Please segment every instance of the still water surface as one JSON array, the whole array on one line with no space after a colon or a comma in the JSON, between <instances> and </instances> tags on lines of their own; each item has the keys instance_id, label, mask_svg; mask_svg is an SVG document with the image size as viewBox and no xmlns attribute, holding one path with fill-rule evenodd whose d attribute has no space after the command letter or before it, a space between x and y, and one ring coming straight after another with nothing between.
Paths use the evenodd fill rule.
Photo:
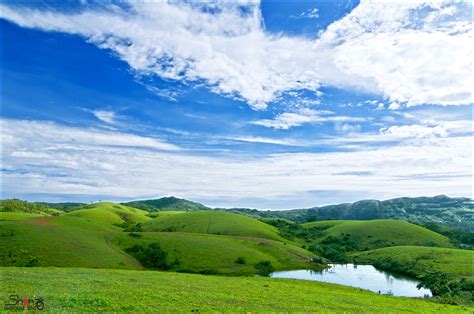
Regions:
<instances>
[{"instance_id":1,"label":"still water surface","mask_svg":"<svg viewBox=\"0 0 474 314\"><path fill-rule=\"evenodd\" d=\"M401 277L395 276L386 272L378 270L371 265L337 264L330 264L331 267L322 271L306 270L300 270L273 272L269 277L276 278L285 278L325 282L355 287L364 289L383 294L391 294L395 296L416 297L422 297L426 295L431 296L431 291L427 289L417 289L418 281Z\"/></svg>"}]
</instances>

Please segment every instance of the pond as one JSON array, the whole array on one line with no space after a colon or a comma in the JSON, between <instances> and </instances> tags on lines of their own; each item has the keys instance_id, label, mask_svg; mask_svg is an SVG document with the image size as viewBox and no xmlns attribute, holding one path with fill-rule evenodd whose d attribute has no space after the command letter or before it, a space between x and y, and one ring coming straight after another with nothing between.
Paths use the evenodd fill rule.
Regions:
<instances>
[{"instance_id":1,"label":"pond","mask_svg":"<svg viewBox=\"0 0 474 314\"><path fill-rule=\"evenodd\" d=\"M390 294L395 296L416 297L432 296L431 291L427 289L417 289L418 281L397 276L391 274L377 269L371 265L337 264L330 264L330 268L321 271L307 270L300 270L273 272L269 277L276 278L283 278L318 281L356 287L383 294Z\"/></svg>"}]
</instances>

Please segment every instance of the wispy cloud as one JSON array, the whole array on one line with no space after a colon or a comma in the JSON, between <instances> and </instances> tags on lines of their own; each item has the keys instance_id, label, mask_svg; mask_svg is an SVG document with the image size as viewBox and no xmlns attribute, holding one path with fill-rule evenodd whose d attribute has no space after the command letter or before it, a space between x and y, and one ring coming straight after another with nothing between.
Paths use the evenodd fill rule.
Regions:
<instances>
[{"instance_id":1,"label":"wispy cloud","mask_svg":"<svg viewBox=\"0 0 474 314\"><path fill-rule=\"evenodd\" d=\"M92 111L92 112L97 119L108 124L114 124L116 119L116 115L115 112L106 110L94 110L96 111Z\"/></svg>"},{"instance_id":2,"label":"wispy cloud","mask_svg":"<svg viewBox=\"0 0 474 314\"><path fill-rule=\"evenodd\" d=\"M305 124L310 123L337 122L362 122L366 120L365 118L355 117L341 116L333 115L333 112L325 110L318 110L303 108L304 109L299 109L294 112L287 112L279 114L273 119L263 119L249 122L251 124L258 125L270 128L286 130L295 127Z\"/></svg>"},{"instance_id":3,"label":"wispy cloud","mask_svg":"<svg viewBox=\"0 0 474 314\"><path fill-rule=\"evenodd\" d=\"M66 195L81 195L86 198L101 196L138 198L145 196L176 195L196 199L213 199L226 206L226 199L271 199L278 199L285 205L285 196L304 195L314 190L341 191L360 197L373 196L384 198L406 195L433 195L441 193L452 195L469 195L472 187L470 176L472 163L472 138L468 136L428 138L417 138L388 146L375 147L370 149L322 153L282 153L258 156L211 155L207 156L187 150L178 151L174 145L154 139L128 134L104 132L88 129L73 128L56 124L36 121L3 120L3 161L2 187L11 194L23 195L40 191L45 194ZM304 206L315 205L316 199L308 199ZM433 173L432 169L437 169L436 176L430 178L426 173ZM444 176L445 180L439 181L439 176ZM401 176L404 184L400 184Z\"/></svg>"},{"instance_id":4,"label":"wispy cloud","mask_svg":"<svg viewBox=\"0 0 474 314\"><path fill-rule=\"evenodd\" d=\"M80 35L101 48L111 50L140 75L157 75L165 79L204 83L215 92L244 100L254 109L261 110L285 92L300 90L317 91L321 85L369 91L383 96L394 110L401 106L413 106L423 104L456 105L473 103L472 42L471 4L467 2L395 2L363 1L344 17L334 22L314 40L267 34L263 26L259 2L180 3L172 2L149 3L130 1L126 6L106 5L96 9L88 5L78 12L67 12L27 9L20 6L1 5L0 16L21 26ZM219 10L203 10L207 6L217 6ZM312 11L304 14L315 17L317 13ZM294 116L288 119L300 119Z\"/></svg>"},{"instance_id":5,"label":"wispy cloud","mask_svg":"<svg viewBox=\"0 0 474 314\"><path fill-rule=\"evenodd\" d=\"M311 19L315 19L319 18L319 10L316 8L311 8L313 9L308 9L308 10L303 12L298 15L292 15L289 17L296 19L304 18Z\"/></svg>"}]
</instances>

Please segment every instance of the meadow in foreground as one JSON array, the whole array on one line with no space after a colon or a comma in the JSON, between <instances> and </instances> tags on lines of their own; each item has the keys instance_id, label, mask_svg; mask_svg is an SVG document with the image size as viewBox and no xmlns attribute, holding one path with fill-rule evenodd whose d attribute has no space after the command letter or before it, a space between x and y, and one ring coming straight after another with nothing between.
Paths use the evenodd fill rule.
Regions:
<instances>
[{"instance_id":1,"label":"meadow in foreground","mask_svg":"<svg viewBox=\"0 0 474 314\"><path fill-rule=\"evenodd\" d=\"M5 300L11 294L16 294L43 297L45 301L45 309L50 312L193 312L209 312L213 311L228 312L296 312L393 313L472 313L474 308L433 303L428 300L385 296L354 288L315 282L255 277L228 277L152 271L112 270L100 270L73 268L12 268L1 268L1 297Z\"/></svg>"}]
</instances>

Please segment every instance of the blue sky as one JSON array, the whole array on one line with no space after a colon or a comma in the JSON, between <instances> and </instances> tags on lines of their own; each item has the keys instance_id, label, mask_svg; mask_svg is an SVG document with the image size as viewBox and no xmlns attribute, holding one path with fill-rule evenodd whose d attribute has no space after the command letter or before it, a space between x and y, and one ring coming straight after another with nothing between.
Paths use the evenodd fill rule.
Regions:
<instances>
[{"instance_id":1,"label":"blue sky","mask_svg":"<svg viewBox=\"0 0 474 314\"><path fill-rule=\"evenodd\" d=\"M219 1L206 3L168 2L141 4L130 2L99 4L93 1L35 2L3 3L0 16L2 93L2 198L14 197L38 201L117 201L173 195L199 201L211 206L240 206L277 209L303 207L373 198L446 194L453 196L472 196L472 49L468 43L472 40L471 3L398 4L343 1L274 1L232 3Z\"/></svg>"}]
</instances>

